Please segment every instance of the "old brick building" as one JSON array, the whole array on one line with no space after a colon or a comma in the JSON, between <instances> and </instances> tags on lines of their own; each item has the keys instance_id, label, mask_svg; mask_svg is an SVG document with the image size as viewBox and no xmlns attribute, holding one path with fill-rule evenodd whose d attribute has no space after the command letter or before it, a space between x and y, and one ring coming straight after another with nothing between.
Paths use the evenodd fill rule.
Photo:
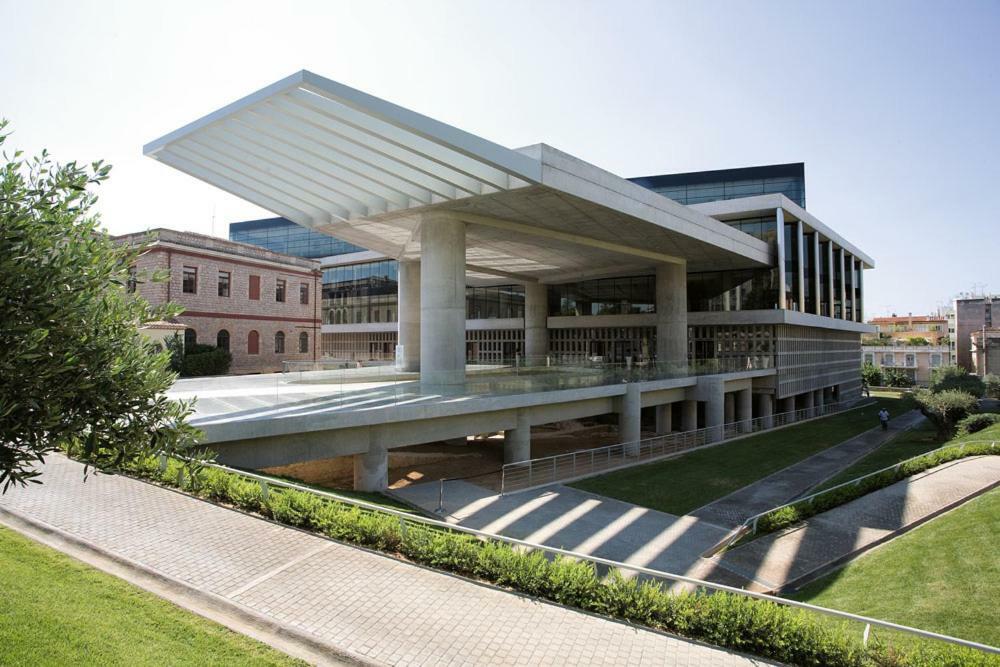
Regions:
<instances>
[{"instance_id":1,"label":"old brick building","mask_svg":"<svg viewBox=\"0 0 1000 667\"><path fill-rule=\"evenodd\" d=\"M317 261L277 253L255 246L198 234L164 229L155 229L148 232L115 237L120 242L136 245L149 242L149 248L139 259L135 268L139 293L153 304L172 302L186 309L176 318L184 327L185 344L200 343L229 348L233 358L231 373L239 374L280 371L283 361L316 359L320 325L320 270ZM156 283L142 279L157 270L166 270L170 276L169 281Z\"/></svg>"}]
</instances>

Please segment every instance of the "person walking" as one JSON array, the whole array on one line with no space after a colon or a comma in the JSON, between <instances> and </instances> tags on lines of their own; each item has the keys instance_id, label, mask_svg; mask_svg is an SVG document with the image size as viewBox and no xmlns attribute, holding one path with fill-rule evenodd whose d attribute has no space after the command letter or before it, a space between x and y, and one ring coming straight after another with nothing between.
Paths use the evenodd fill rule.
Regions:
<instances>
[{"instance_id":1,"label":"person walking","mask_svg":"<svg viewBox=\"0 0 1000 667\"><path fill-rule=\"evenodd\" d=\"M885 407L878 414L879 420L883 431L887 431L890 417L888 410Z\"/></svg>"}]
</instances>

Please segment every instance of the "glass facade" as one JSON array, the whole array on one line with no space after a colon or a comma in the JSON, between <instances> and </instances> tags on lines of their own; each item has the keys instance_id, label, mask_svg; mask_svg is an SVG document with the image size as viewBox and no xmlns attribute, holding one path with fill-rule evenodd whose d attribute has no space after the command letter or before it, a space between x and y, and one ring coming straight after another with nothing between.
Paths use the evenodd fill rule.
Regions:
<instances>
[{"instance_id":1,"label":"glass facade","mask_svg":"<svg viewBox=\"0 0 1000 667\"><path fill-rule=\"evenodd\" d=\"M829 287L830 271L829 273L830 261L831 243L828 241L821 241L819 248L820 308L820 315L830 317Z\"/></svg>"},{"instance_id":2,"label":"glass facade","mask_svg":"<svg viewBox=\"0 0 1000 667\"><path fill-rule=\"evenodd\" d=\"M862 279L861 274L863 270L861 260L855 260L854 267L854 277L853 281L854 289L854 320L858 322L863 322L862 286L861 283Z\"/></svg>"},{"instance_id":3,"label":"glass facade","mask_svg":"<svg viewBox=\"0 0 1000 667\"><path fill-rule=\"evenodd\" d=\"M833 265L834 269L833 274L834 298L833 309L833 317L838 318L842 318L843 314L841 298L842 273L841 269L842 265L841 262L843 255L843 249L833 249Z\"/></svg>"},{"instance_id":4,"label":"glass facade","mask_svg":"<svg viewBox=\"0 0 1000 667\"><path fill-rule=\"evenodd\" d=\"M844 274L845 290L844 319L850 320L854 320L854 258L845 253L845 270Z\"/></svg>"},{"instance_id":5,"label":"glass facade","mask_svg":"<svg viewBox=\"0 0 1000 667\"><path fill-rule=\"evenodd\" d=\"M781 193L805 209L805 192L804 163L789 164L711 171L641 177L629 179L637 184L652 190L682 204L687 205L767 194Z\"/></svg>"},{"instance_id":6,"label":"glass facade","mask_svg":"<svg viewBox=\"0 0 1000 667\"><path fill-rule=\"evenodd\" d=\"M815 275L814 270L817 260L816 256L815 241L816 232L803 234L803 262L805 311L809 313L816 313Z\"/></svg>"},{"instance_id":7,"label":"glass facade","mask_svg":"<svg viewBox=\"0 0 1000 667\"><path fill-rule=\"evenodd\" d=\"M723 220L724 223L738 230L767 242L772 242L776 240L776 216L744 218L729 220Z\"/></svg>"},{"instance_id":8,"label":"glass facade","mask_svg":"<svg viewBox=\"0 0 1000 667\"><path fill-rule=\"evenodd\" d=\"M798 277L798 246L797 223L784 224L784 253L786 305L787 310L799 310Z\"/></svg>"},{"instance_id":9,"label":"glass facade","mask_svg":"<svg viewBox=\"0 0 1000 667\"><path fill-rule=\"evenodd\" d=\"M229 227L229 238L233 241L259 246L275 252L307 258L318 258L362 251L366 249L324 234L316 232L283 218L268 219L231 223Z\"/></svg>"},{"instance_id":10,"label":"glass facade","mask_svg":"<svg viewBox=\"0 0 1000 667\"><path fill-rule=\"evenodd\" d=\"M322 304L323 322L327 324L355 324L385 322L395 322L397 318L398 294L398 264L394 259L328 268L323 273Z\"/></svg>"},{"instance_id":11,"label":"glass facade","mask_svg":"<svg viewBox=\"0 0 1000 667\"><path fill-rule=\"evenodd\" d=\"M501 286L479 287L466 287L466 299L467 319L524 318L524 287L519 285L505 285Z\"/></svg>"},{"instance_id":12,"label":"glass facade","mask_svg":"<svg viewBox=\"0 0 1000 667\"><path fill-rule=\"evenodd\" d=\"M599 279L549 286L548 299L549 314L555 316L577 316L655 313L655 275Z\"/></svg>"},{"instance_id":13,"label":"glass facade","mask_svg":"<svg viewBox=\"0 0 1000 667\"><path fill-rule=\"evenodd\" d=\"M693 312L774 309L778 307L778 273L776 268L693 273L688 274L688 311Z\"/></svg>"}]
</instances>

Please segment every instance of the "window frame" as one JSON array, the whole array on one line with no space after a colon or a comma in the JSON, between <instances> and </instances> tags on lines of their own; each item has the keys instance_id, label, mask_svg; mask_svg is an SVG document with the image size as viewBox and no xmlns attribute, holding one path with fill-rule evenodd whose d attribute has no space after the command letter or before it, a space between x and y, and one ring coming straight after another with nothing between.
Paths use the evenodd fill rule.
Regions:
<instances>
[{"instance_id":1,"label":"window frame","mask_svg":"<svg viewBox=\"0 0 1000 667\"><path fill-rule=\"evenodd\" d=\"M287 283L286 279L278 278L275 284L275 302L282 303L286 302Z\"/></svg>"},{"instance_id":2,"label":"window frame","mask_svg":"<svg viewBox=\"0 0 1000 667\"><path fill-rule=\"evenodd\" d=\"M308 333L303 331L304 332L300 332L298 339L298 350L300 354L307 354L309 351L309 337Z\"/></svg>"},{"instance_id":3,"label":"window frame","mask_svg":"<svg viewBox=\"0 0 1000 667\"><path fill-rule=\"evenodd\" d=\"M198 294L198 267L193 267L184 265L182 268L182 293L187 294ZM193 277L193 288L188 291L188 280L189 272Z\"/></svg>"},{"instance_id":4,"label":"window frame","mask_svg":"<svg viewBox=\"0 0 1000 667\"><path fill-rule=\"evenodd\" d=\"M232 293L232 276L230 271L223 271L219 270L217 279L218 283L218 296L222 298L230 298ZM224 286L224 293L223 294L223 288Z\"/></svg>"},{"instance_id":5,"label":"window frame","mask_svg":"<svg viewBox=\"0 0 1000 667\"><path fill-rule=\"evenodd\" d=\"M285 347L286 337L283 331L277 331L274 335L273 344L274 342L274 354L285 354Z\"/></svg>"},{"instance_id":6,"label":"window frame","mask_svg":"<svg viewBox=\"0 0 1000 667\"><path fill-rule=\"evenodd\" d=\"M300 289L299 293L300 299L300 305L308 305L310 296L309 293L309 283L300 283Z\"/></svg>"},{"instance_id":7,"label":"window frame","mask_svg":"<svg viewBox=\"0 0 1000 667\"><path fill-rule=\"evenodd\" d=\"M259 301L261 297L261 276L256 274L250 274L248 277L248 299L251 300Z\"/></svg>"}]
</instances>

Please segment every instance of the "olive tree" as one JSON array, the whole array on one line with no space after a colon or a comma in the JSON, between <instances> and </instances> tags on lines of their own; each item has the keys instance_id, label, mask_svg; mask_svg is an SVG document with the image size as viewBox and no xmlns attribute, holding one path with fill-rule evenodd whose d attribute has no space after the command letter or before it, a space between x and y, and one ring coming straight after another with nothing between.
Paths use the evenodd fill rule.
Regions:
<instances>
[{"instance_id":1,"label":"olive tree","mask_svg":"<svg viewBox=\"0 0 1000 667\"><path fill-rule=\"evenodd\" d=\"M71 449L90 466L105 467L151 452L173 453L191 446L198 431L186 423L191 404L169 400L163 395L176 377L169 371L170 351L157 352L137 331L143 324L177 314L177 308L155 308L128 290L129 270L141 250L118 245L101 229L92 210L97 198L93 190L107 178L111 167L98 162L83 167L74 162L58 165L45 151L31 159L5 149L7 122L0 121L0 267L0 481L5 492L11 485L38 481L45 455L61 448Z\"/></svg>"},{"instance_id":2,"label":"olive tree","mask_svg":"<svg viewBox=\"0 0 1000 667\"><path fill-rule=\"evenodd\" d=\"M919 389L914 395L922 413L934 424L937 430L937 436L941 441L953 436L958 422L976 410L978 401L973 395L958 389L947 389L937 392L925 389Z\"/></svg>"}]
</instances>

